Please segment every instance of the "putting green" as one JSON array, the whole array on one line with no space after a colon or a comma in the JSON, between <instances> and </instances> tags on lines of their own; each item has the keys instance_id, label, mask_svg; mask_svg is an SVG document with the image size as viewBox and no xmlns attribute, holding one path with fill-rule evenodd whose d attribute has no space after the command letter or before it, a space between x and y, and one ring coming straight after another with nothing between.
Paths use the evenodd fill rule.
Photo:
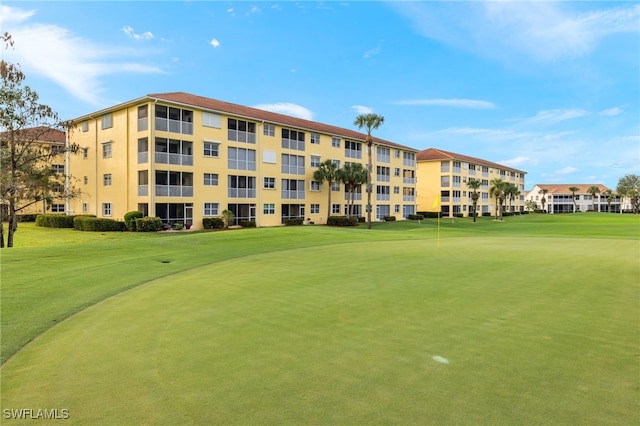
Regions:
<instances>
[{"instance_id":1,"label":"putting green","mask_svg":"<svg viewBox=\"0 0 640 426\"><path fill-rule=\"evenodd\" d=\"M523 245L521 238L451 238L437 250L434 240L391 241L343 244L259 254L216 263L145 284L94 305L44 333L12 357L2 368L2 411L22 408L69 410L65 424L401 424L484 423L629 424L637 419L637 324L638 276L638 241L538 238Z\"/></svg>"}]
</instances>

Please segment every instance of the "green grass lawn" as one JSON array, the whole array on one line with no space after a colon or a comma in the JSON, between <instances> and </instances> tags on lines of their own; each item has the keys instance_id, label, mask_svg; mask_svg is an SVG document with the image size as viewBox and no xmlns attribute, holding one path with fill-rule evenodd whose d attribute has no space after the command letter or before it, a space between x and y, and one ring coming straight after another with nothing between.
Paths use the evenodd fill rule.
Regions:
<instances>
[{"instance_id":1,"label":"green grass lawn","mask_svg":"<svg viewBox=\"0 0 640 426\"><path fill-rule=\"evenodd\" d=\"M95 234L64 230L43 230L24 225L16 239L17 248L2 252L2 408L69 409L69 422L79 424L638 424L639 384L640 218L629 215L577 214L510 217L499 223L483 217L474 225L469 219L440 220L440 248L437 244L437 221L374 224L374 229L341 229L317 226L194 233L126 234Z\"/></svg>"}]
</instances>

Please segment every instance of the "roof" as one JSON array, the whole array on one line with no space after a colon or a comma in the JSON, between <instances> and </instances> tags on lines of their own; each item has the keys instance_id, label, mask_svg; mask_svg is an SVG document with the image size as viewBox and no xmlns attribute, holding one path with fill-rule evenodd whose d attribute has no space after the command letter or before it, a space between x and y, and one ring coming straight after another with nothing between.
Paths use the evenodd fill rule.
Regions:
<instances>
[{"instance_id":1,"label":"roof","mask_svg":"<svg viewBox=\"0 0 640 426\"><path fill-rule=\"evenodd\" d=\"M66 134L64 131L52 128L41 126L15 130L14 139L26 142L62 143L63 145L66 141ZM0 139L8 139L11 132L8 131L0 133Z\"/></svg>"},{"instance_id":2,"label":"roof","mask_svg":"<svg viewBox=\"0 0 640 426\"><path fill-rule=\"evenodd\" d=\"M137 104L147 101L160 101L207 110L214 112L223 113L249 119L271 123L345 138L358 141L365 141L366 134L357 131L268 111L205 97L183 92L160 93L149 94L142 98L137 99L78 118L70 121L75 122L120 109L124 106ZM416 149L372 136L375 144L416 152Z\"/></svg>"},{"instance_id":3,"label":"roof","mask_svg":"<svg viewBox=\"0 0 640 426\"><path fill-rule=\"evenodd\" d=\"M417 155L417 162L421 162L441 160L458 160L474 164L478 164L484 166L506 170L513 171L518 173L525 174L526 172L496 163L474 157L468 156L434 148L431 148L421 151Z\"/></svg>"},{"instance_id":4,"label":"roof","mask_svg":"<svg viewBox=\"0 0 640 426\"><path fill-rule=\"evenodd\" d=\"M537 184L533 186L547 190L549 194L572 194L572 192L569 188L575 187L579 189L575 193L582 194L588 194L587 190L593 186L599 187L600 193L602 193L610 189L602 184Z\"/></svg>"}]
</instances>

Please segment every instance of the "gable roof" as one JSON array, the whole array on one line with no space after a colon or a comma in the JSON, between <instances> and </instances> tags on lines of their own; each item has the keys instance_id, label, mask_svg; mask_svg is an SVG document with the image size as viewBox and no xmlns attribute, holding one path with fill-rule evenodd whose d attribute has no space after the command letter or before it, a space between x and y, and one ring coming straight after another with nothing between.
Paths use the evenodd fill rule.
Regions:
<instances>
[{"instance_id":1,"label":"gable roof","mask_svg":"<svg viewBox=\"0 0 640 426\"><path fill-rule=\"evenodd\" d=\"M66 133L61 130L43 126L35 127L15 130L13 136L14 140L26 142L38 142L47 143L64 144L66 141ZM5 140L11 137L11 131L6 131L1 133L0 134L0 139Z\"/></svg>"},{"instance_id":2,"label":"gable roof","mask_svg":"<svg viewBox=\"0 0 640 426\"><path fill-rule=\"evenodd\" d=\"M537 187L540 189L546 189L549 194L570 194L573 192L568 188L574 187L578 188L577 194L588 194L587 190L592 186L598 187L601 193L602 193L610 189L602 184L536 184L533 188Z\"/></svg>"},{"instance_id":3,"label":"gable roof","mask_svg":"<svg viewBox=\"0 0 640 426\"><path fill-rule=\"evenodd\" d=\"M523 174L527 172L520 170L478 158L434 148L431 148L421 151L417 155L417 162L422 162L442 160L458 160L474 164L478 164L484 166L506 170L512 171Z\"/></svg>"}]
</instances>

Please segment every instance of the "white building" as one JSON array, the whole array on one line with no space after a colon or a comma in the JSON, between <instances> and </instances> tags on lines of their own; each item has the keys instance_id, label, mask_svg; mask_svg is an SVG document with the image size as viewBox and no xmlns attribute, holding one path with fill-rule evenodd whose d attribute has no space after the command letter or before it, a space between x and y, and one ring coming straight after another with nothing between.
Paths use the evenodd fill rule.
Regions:
<instances>
[{"instance_id":1,"label":"white building","mask_svg":"<svg viewBox=\"0 0 640 426\"><path fill-rule=\"evenodd\" d=\"M622 202L620 198L611 190L604 185L600 184L536 184L525 196L525 202L531 200L535 201L538 209L544 210L550 213L564 213L594 211L599 212L620 212ZM589 188L596 186L601 191L594 196L588 192ZM543 197L545 200L544 206L542 201ZM573 191L570 188L578 188ZM546 194L543 194L543 190L546 190ZM612 191L610 196L608 191Z\"/></svg>"}]
</instances>

